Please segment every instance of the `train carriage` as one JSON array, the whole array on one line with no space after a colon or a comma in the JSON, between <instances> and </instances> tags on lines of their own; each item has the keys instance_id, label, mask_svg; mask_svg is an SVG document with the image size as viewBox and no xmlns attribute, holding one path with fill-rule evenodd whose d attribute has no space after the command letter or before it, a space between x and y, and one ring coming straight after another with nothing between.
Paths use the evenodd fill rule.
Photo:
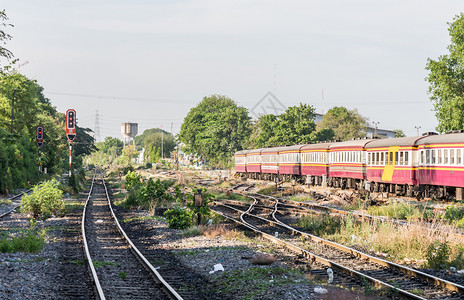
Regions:
<instances>
[{"instance_id":1,"label":"train carriage","mask_svg":"<svg viewBox=\"0 0 464 300\"><path fill-rule=\"evenodd\" d=\"M462 200L462 189L464 186L464 133L453 133L455 134L437 135L431 135L422 139L417 142L419 155L418 164L418 179L421 185L422 190L427 194L423 196L431 196L439 198L445 197L448 195L452 196L455 193L456 200Z\"/></svg>"},{"instance_id":2,"label":"train carriage","mask_svg":"<svg viewBox=\"0 0 464 300\"><path fill-rule=\"evenodd\" d=\"M247 171L246 170L246 155L248 151L249 150L243 150L235 153L234 158L235 165L234 168L236 174L244 175Z\"/></svg>"},{"instance_id":3,"label":"train carriage","mask_svg":"<svg viewBox=\"0 0 464 300\"><path fill-rule=\"evenodd\" d=\"M369 143L365 146L367 153L367 179L371 184L371 190L375 192L382 192L387 191L399 194L407 194L412 197L414 186L418 185L417 171L418 167L417 154L417 142L425 137L417 136L415 137L407 137L391 139L385 139L375 140Z\"/></svg>"},{"instance_id":4,"label":"train carriage","mask_svg":"<svg viewBox=\"0 0 464 300\"><path fill-rule=\"evenodd\" d=\"M330 177L328 182L329 186L355 188L361 188L366 178L366 155L365 146L370 142L374 140L370 139L364 139L362 140L354 140L343 142L333 144L329 146L330 153L329 158L329 171Z\"/></svg>"},{"instance_id":5,"label":"train carriage","mask_svg":"<svg viewBox=\"0 0 464 300\"><path fill-rule=\"evenodd\" d=\"M320 143L318 144L312 144L304 145L301 149L301 155L300 153L301 161L301 175L305 176L305 183L310 184L321 184L329 175L329 147L334 143Z\"/></svg>"},{"instance_id":6,"label":"train carriage","mask_svg":"<svg viewBox=\"0 0 464 300\"><path fill-rule=\"evenodd\" d=\"M252 149L254 150L249 150L246 154L246 165L247 177L255 179L259 179L261 174L261 168L262 160L261 162L262 157L261 155L262 149Z\"/></svg>"},{"instance_id":7,"label":"train carriage","mask_svg":"<svg viewBox=\"0 0 464 300\"><path fill-rule=\"evenodd\" d=\"M301 175L300 160L300 149L305 145L296 145L294 146L281 147L279 150L279 174L289 178L290 177L294 178Z\"/></svg>"},{"instance_id":8,"label":"train carriage","mask_svg":"<svg viewBox=\"0 0 464 300\"><path fill-rule=\"evenodd\" d=\"M261 152L261 171L264 178L265 179L274 179L279 173L279 155L280 147L275 147L271 148L263 148Z\"/></svg>"}]
</instances>

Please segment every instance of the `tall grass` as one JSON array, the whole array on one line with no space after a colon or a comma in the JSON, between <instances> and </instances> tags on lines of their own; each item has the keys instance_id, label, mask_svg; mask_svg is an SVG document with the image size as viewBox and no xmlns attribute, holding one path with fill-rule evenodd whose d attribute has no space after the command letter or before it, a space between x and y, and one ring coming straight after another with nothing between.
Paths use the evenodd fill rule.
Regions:
<instances>
[{"instance_id":1,"label":"tall grass","mask_svg":"<svg viewBox=\"0 0 464 300\"><path fill-rule=\"evenodd\" d=\"M339 243L362 250L366 250L382 254L391 260L401 262L404 260L412 260L422 265L430 267L440 265L444 267L449 266L454 266L458 268L464 267L464 248L461 240L455 239L449 234L453 228L434 228L439 230L432 230L419 226L412 225L406 226L399 226L395 223L386 221L384 222L377 221L371 222L355 222L351 215L343 219L326 214L306 216L298 220L298 225L303 228L308 232ZM449 253L442 253L445 249ZM439 265L434 261L439 260ZM445 242L447 246L442 246Z\"/></svg>"}]
</instances>

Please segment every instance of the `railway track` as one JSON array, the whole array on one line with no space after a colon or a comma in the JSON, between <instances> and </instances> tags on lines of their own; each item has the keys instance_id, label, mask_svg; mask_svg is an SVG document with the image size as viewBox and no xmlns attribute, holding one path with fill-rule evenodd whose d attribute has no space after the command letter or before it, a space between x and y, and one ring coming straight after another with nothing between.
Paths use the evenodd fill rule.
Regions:
<instances>
[{"instance_id":1,"label":"railway track","mask_svg":"<svg viewBox=\"0 0 464 300\"><path fill-rule=\"evenodd\" d=\"M13 202L10 204L1 205L0 208L0 218L2 218L8 215L20 207L21 199L23 195L28 193L32 190L28 190L20 194L7 199L8 200Z\"/></svg>"},{"instance_id":2,"label":"railway track","mask_svg":"<svg viewBox=\"0 0 464 300\"><path fill-rule=\"evenodd\" d=\"M114 214L109 198L107 189L103 179L98 180L94 176L82 217L82 233L86 257L99 299L182 299L179 295L160 275L150 263L135 246L121 227Z\"/></svg>"},{"instance_id":3,"label":"railway track","mask_svg":"<svg viewBox=\"0 0 464 300\"><path fill-rule=\"evenodd\" d=\"M275 202L274 209L270 214L267 206L254 196L254 202L244 211L227 204L219 204L217 211L232 220L260 234L264 237L286 247L310 260L334 269L339 275L344 274L352 277L358 281L368 281L373 285L386 288L413 299L464 299L464 287L419 271L373 257L353 249L300 231L285 224L278 219L278 201Z\"/></svg>"},{"instance_id":4,"label":"railway track","mask_svg":"<svg viewBox=\"0 0 464 300\"><path fill-rule=\"evenodd\" d=\"M464 235L462 231L458 230L453 230L443 224L443 226L436 223L436 220L410 221L392 218L384 216L375 216L360 212L350 211L307 202L299 202L281 198L279 197L264 195L247 191L254 185L244 184L238 184L230 189L234 192L259 197L265 202L265 198L269 199L270 207L277 199L279 202L279 209L290 213L303 215L314 214L330 214L344 218L348 216L352 217L356 222L363 222L367 221L372 222L389 222L399 226L416 226L421 227L432 232L439 232L445 235L464 242Z\"/></svg>"}]
</instances>

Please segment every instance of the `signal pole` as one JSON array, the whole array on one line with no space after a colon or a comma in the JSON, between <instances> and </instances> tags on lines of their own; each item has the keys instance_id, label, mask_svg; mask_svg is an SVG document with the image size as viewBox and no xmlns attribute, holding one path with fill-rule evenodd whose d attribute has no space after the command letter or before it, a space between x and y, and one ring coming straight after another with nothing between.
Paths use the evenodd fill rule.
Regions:
<instances>
[{"instance_id":1,"label":"signal pole","mask_svg":"<svg viewBox=\"0 0 464 300\"><path fill-rule=\"evenodd\" d=\"M36 142L38 147L39 147L38 151L39 163L39 172L43 171L42 170L41 165L41 148L43 144L43 135L44 137L43 131L43 127L40 126L38 127L37 128Z\"/></svg>"},{"instance_id":2,"label":"signal pole","mask_svg":"<svg viewBox=\"0 0 464 300\"><path fill-rule=\"evenodd\" d=\"M72 141L75 139L77 131L76 124L76 111L73 109L68 109L66 113L66 132L69 143L69 175L71 178L72 172Z\"/></svg>"}]
</instances>

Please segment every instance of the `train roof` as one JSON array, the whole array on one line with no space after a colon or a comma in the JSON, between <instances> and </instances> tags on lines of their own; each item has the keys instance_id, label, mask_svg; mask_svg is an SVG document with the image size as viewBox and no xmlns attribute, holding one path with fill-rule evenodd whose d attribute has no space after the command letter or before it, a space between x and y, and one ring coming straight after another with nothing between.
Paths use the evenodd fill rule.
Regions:
<instances>
[{"instance_id":1,"label":"train roof","mask_svg":"<svg viewBox=\"0 0 464 300\"><path fill-rule=\"evenodd\" d=\"M242 151L238 151L235 153L235 157L237 155L244 155L250 151L248 150L240 150Z\"/></svg>"},{"instance_id":2,"label":"train roof","mask_svg":"<svg viewBox=\"0 0 464 300\"><path fill-rule=\"evenodd\" d=\"M367 144L374 140L372 139L360 139L356 140L353 140L341 142L334 143L329 146L330 149L336 148L351 147L360 147L364 148L366 145Z\"/></svg>"},{"instance_id":3,"label":"train roof","mask_svg":"<svg viewBox=\"0 0 464 300\"><path fill-rule=\"evenodd\" d=\"M396 138L380 139L374 140L368 143L365 147L366 149L373 148L385 147L396 146L415 146L417 142L417 141L424 138L423 136L416 136L412 137L406 137Z\"/></svg>"},{"instance_id":4,"label":"train roof","mask_svg":"<svg viewBox=\"0 0 464 300\"><path fill-rule=\"evenodd\" d=\"M279 149L282 149L282 147L273 147L269 148L263 148L261 153L272 153L282 151Z\"/></svg>"},{"instance_id":5,"label":"train roof","mask_svg":"<svg viewBox=\"0 0 464 300\"><path fill-rule=\"evenodd\" d=\"M264 149L263 148L259 148L257 149L253 149L248 151L247 154L256 153L262 153L260 152Z\"/></svg>"},{"instance_id":6,"label":"train roof","mask_svg":"<svg viewBox=\"0 0 464 300\"><path fill-rule=\"evenodd\" d=\"M437 144L448 143L464 143L464 133L452 133L448 134L438 135L433 135L427 136L417 142L417 145Z\"/></svg>"},{"instance_id":7,"label":"train roof","mask_svg":"<svg viewBox=\"0 0 464 300\"><path fill-rule=\"evenodd\" d=\"M329 149L330 145L334 144L336 142L329 142L327 143L308 144L302 146L301 151L313 149L325 149L325 150Z\"/></svg>"},{"instance_id":8,"label":"train roof","mask_svg":"<svg viewBox=\"0 0 464 300\"><path fill-rule=\"evenodd\" d=\"M302 147L306 145L304 144L300 144L298 145L288 146L280 147L279 152L286 151L294 151L299 150L297 151L301 150Z\"/></svg>"}]
</instances>

